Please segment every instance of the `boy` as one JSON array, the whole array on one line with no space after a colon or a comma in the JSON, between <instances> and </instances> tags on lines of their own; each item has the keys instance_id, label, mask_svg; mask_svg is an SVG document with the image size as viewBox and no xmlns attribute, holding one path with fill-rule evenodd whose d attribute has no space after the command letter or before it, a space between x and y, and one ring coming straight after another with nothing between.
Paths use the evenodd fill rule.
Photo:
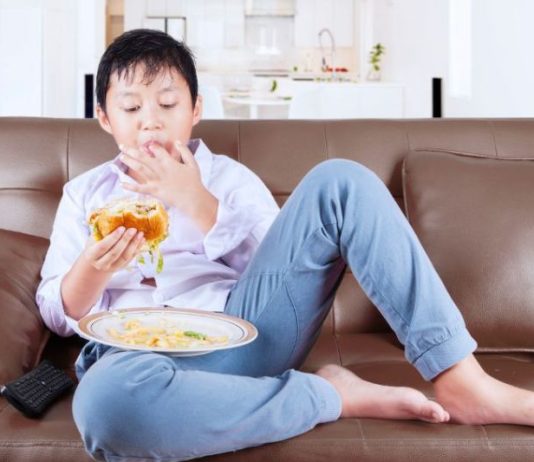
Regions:
<instances>
[{"instance_id":1,"label":"boy","mask_svg":"<svg viewBox=\"0 0 534 462\"><path fill-rule=\"evenodd\" d=\"M124 351L91 342L84 347L76 364L80 382L73 401L73 414L88 452L98 460L184 460L286 439L340 417L368 417L466 423L512 423L534 425L534 394L499 382L486 374L472 355L476 343L405 218L382 182L369 170L355 162L340 160L323 162L306 175L280 212L268 190L254 174L228 157L212 154L201 141L188 139L202 112L193 58L186 47L160 31L134 30L121 35L106 51L99 66L97 81L98 119L102 128L112 135L122 151L119 157L67 183L57 214L37 298L46 325L62 336L72 334L75 321L89 312L121 307L168 305L218 310L250 320L259 328L259 338L247 346L198 357L181 358L136 351ZM346 264L406 347L406 357L435 388L436 403L414 389L373 384L336 365L326 365L313 375L295 370L305 358L328 311ZM169 209L171 235L160 248L165 256L165 270L157 275L152 266L137 265L135 259L144 238L133 230L118 230L99 242L92 241L84 221L91 209L127 192L148 194L162 200Z\"/></svg>"}]
</instances>

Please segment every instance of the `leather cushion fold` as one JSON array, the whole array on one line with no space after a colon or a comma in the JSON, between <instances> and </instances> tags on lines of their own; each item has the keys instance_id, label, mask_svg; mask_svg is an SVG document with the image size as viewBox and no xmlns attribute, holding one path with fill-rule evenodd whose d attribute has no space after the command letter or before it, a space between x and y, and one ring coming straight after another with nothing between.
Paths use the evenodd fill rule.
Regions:
<instances>
[{"instance_id":1,"label":"leather cushion fold","mask_svg":"<svg viewBox=\"0 0 534 462\"><path fill-rule=\"evenodd\" d=\"M35 302L35 293L40 280L40 270L50 242L46 239L17 232L0 229L0 292L0 310L2 311L0 327L0 383L5 383L18 377L34 367L40 360L41 354L48 339L49 332L44 325Z\"/></svg>"},{"instance_id":2,"label":"leather cushion fold","mask_svg":"<svg viewBox=\"0 0 534 462\"><path fill-rule=\"evenodd\" d=\"M506 160L494 158L478 158L444 152L417 151L409 153L403 164L403 184L406 213L410 222L451 295L465 317L468 328L479 344L479 351L534 351L534 160Z\"/></svg>"}]
</instances>

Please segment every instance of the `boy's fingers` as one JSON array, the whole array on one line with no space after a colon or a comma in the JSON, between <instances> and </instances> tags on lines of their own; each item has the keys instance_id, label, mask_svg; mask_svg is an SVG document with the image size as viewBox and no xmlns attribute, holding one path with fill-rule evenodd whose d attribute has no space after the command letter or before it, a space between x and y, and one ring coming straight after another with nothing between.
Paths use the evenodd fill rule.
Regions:
<instances>
[{"instance_id":1,"label":"boy's fingers","mask_svg":"<svg viewBox=\"0 0 534 462\"><path fill-rule=\"evenodd\" d=\"M143 153L139 150L135 148L129 147L122 144L119 147L122 155L126 155L131 157L132 158L139 158Z\"/></svg>"},{"instance_id":2,"label":"boy's fingers","mask_svg":"<svg viewBox=\"0 0 534 462\"><path fill-rule=\"evenodd\" d=\"M125 259L124 252L128 247L131 242L135 239L137 234L139 234L135 228L129 228L122 236L120 240L107 252L97 261L98 264L101 269L108 269L112 268L115 263L119 262L123 262L127 263Z\"/></svg>"},{"instance_id":3,"label":"boy's fingers","mask_svg":"<svg viewBox=\"0 0 534 462\"><path fill-rule=\"evenodd\" d=\"M134 155L139 152L139 150L135 148L127 146L123 145L125 144L120 144L119 147L120 151L123 153L131 155Z\"/></svg>"},{"instance_id":4,"label":"boy's fingers","mask_svg":"<svg viewBox=\"0 0 534 462\"><path fill-rule=\"evenodd\" d=\"M153 157L150 153L146 152L144 148L140 149L135 148L126 146L122 144L119 146L123 155L127 155L131 158L149 166L150 166L153 159ZM152 144L150 148L152 148Z\"/></svg>"},{"instance_id":5,"label":"boy's fingers","mask_svg":"<svg viewBox=\"0 0 534 462\"><path fill-rule=\"evenodd\" d=\"M133 157L129 154L124 154L124 153L120 155L120 160L126 165L133 170L139 173L147 179L153 179L157 177L153 169L149 167L146 163L137 159Z\"/></svg>"},{"instance_id":6,"label":"boy's fingers","mask_svg":"<svg viewBox=\"0 0 534 462\"><path fill-rule=\"evenodd\" d=\"M144 237L142 232L135 230L135 233L133 233L131 238L124 244L126 244L118 254L114 262L119 263L126 264L130 262L135 255L137 247L138 247L139 243L143 241Z\"/></svg>"},{"instance_id":7,"label":"boy's fingers","mask_svg":"<svg viewBox=\"0 0 534 462\"><path fill-rule=\"evenodd\" d=\"M143 164L150 169L152 173L145 172L146 176L154 180L159 175L160 177L162 173L167 167L166 163L170 158L170 156L163 146L157 143L151 143L148 147L144 147L141 149L125 148L125 154ZM137 168L133 167L131 168L135 169Z\"/></svg>"},{"instance_id":8,"label":"boy's fingers","mask_svg":"<svg viewBox=\"0 0 534 462\"><path fill-rule=\"evenodd\" d=\"M121 186L123 189L135 192L141 192L139 187L143 185L141 185L137 183L133 183L121 182Z\"/></svg>"},{"instance_id":9,"label":"boy's fingers","mask_svg":"<svg viewBox=\"0 0 534 462\"><path fill-rule=\"evenodd\" d=\"M195 162L194 156L187 146L183 145L178 139L174 144L178 152L180 153L183 163L187 165L196 165L196 160Z\"/></svg>"},{"instance_id":10,"label":"boy's fingers","mask_svg":"<svg viewBox=\"0 0 534 462\"><path fill-rule=\"evenodd\" d=\"M174 160L173 156L162 146L159 144L155 143L150 145L150 149L153 154L152 162L152 166L155 171L162 175L166 172L171 165L170 162L173 162Z\"/></svg>"},{"instance_id":11,"label":"boy's fingers","mask_svg":"<svg viewBox=\"0 0 534 462\"><path fill-rule=\"evenodd\" d=\"M142 194L148 195L152 195L153 191L154 193L153 187L146 184L132 183L121 182L121 187L126 190Z\"/></svg>"},{"instance_id":12,"label":"boy's fingers","mask_svg":"<svg viewBox=\"0 0 534 462\"><path fill-rule=\"evenodd\" d=\"M129 244L124 251L122 255L125 262L130 262L136 255L140 253L141 248L145 244L145 240L142 233L137 233L137 236L135 236L135 239L132 239Z\"/></svg>"},{"instance_id":13,"label":"boy's fingers","mask_svg":"<svg viewBox=\"0 0 534 462\"><path fill-rule=\"evenodd\" d=\"M164 161L168 160L170 156L166 149L158 143L154 143L150 145L150 150L153 154L155 159L156 159L160 161Z\"/></svg>"},{"instance_id":14,"label":"boy's fingers","mask_svg":"<svg viewBox=\"0 0 534 462\"><path fill-rule=\"evenodd\" d=\"M88 256L93 260L98 260L110 250L120 239L125 232L125 228L121 226L116 229L101 240L90 246L87 250Z\"/></svg>"}]
</instances>

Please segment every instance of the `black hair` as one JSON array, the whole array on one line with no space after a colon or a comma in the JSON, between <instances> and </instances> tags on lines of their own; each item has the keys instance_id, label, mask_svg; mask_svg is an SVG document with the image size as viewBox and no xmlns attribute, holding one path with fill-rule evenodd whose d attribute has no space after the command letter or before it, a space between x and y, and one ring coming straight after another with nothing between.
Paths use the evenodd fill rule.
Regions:
<instances>
[{"instance_id":1,"label":"black hair","mask_svg":"<svg viewBox=\"0 0 534 462\"><path fill-rule=\"evenodd\" d=\"M137 65L142 63L145 67L143 81L150 83L162 69L174 69L182 75L188 84L192 100L193 108L197 99L198 91L198 83L193 53L185 44L176 40L164 32L148 29L136 29L125 32L114 40L105 51L99 63L96 82L96 92L97 102L104 111L106 111L106 95L109 88L111 75L116 72L119 78L124 74L127 79L130 72L134 72Z\"/></svg>"}]
</instances>

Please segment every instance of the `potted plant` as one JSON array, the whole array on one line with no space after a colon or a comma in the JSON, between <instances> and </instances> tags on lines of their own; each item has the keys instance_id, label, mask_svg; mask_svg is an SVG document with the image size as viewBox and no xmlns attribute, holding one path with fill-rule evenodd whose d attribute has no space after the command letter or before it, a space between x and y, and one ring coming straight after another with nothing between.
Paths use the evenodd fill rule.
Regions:
<instances>
[{"instance_id":1,"label":"potted plant","mask_svg":"<svg viewBox=\"0 0 534 462\"><path fill-rule=\"evenodd\" d=\"M372 48L370 52L369 61L371 66L368 73L367 80L377 81L381 79L381 65L380 63L382 55L385 54L385 47L380 43L376 43Z\"/></svg>"}]
</instances>

